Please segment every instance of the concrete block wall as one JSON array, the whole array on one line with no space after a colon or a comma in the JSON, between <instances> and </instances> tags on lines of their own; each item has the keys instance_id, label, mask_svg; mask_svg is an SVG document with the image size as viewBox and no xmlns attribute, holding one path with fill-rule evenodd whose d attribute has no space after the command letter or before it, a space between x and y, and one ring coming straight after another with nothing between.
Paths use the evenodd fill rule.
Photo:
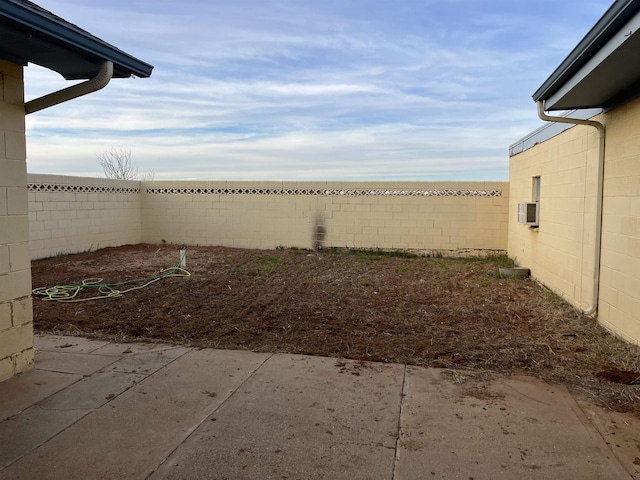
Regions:
<instances>
[{"instance_id":1,"label":"concrete block wall","mask_svg":"<svg viewBox=\"0 0 640 480\"><path fill-rule=\"evenodd\" d=\"M28 228L29 228L26 163L24 95L22 66L0 60L0 382L33 367L34 360L30 262Z\"/></svg>"},{"instance_id":2,"label":"concrete block wall","mask_svg":"<svg viewBox=\"0 0 640 480\"><path fill-rule=\"evenodd\" d=\"M263 193L270 190L282 191L282 182L155 182L142 182L142 194L143 241L150 243L183 243L199 245L220 245L247 248L274 248L280 245L307 247L311 245L311 219L317 203L315 196L308 196L272 195ZM224 193L232 189L246 189L256 193Z\"/></svg>"},{"instance_id":3,"label":"concrete block wall","mask_svg":"<svg viewBox=\"0 0 640 480\"><path fill-rule=\"evenodd\" d=\"M163 242L257 248L295 247L315 248L318 244L327 247L371 248L453 252L490 250L505 251L507 243L508 184L504 182L439 182L392 183L384 182L156 182L142 182L142 240L149 243Z\"/></svg>"},{"instance_id":4,"label":"concrete block wall","mask_svg":"<svg viewBox=\"0 0 640 480\"><path fill-rule=\"evenodd\" d=\"M629 341L640 344L640 100L636 100L605 114L605 120L607 129L603 215L602 257L601 266L599 318L603 325Z\"/></svg>"},{"instance_id":5,"label":"concrete block wall","mask_svg":"<svg viewBox=\"0 0 640 480\"><path fill-rule=\"evenodd\" d=\"M31 258L40 258L67 253L74 253L118 245L139 243L141 239L141 210L139 182L105 179L50 175L29 174L29 230Z\"/></svg>"},{"instance_id":6,"label":"concrete block wall","mask_svg":"<svg viewBox=\"0 0 640 480\"><path fill-rule=\"evenodd\" d=\"M510 201L508 253L522 265L531 268L533 276L579 308L586 309L592 305L594 263L597 145L596 129L584 126L575 126L567 131L510 158ZM630 342L640 344L640 100L635 100L595 118L606 125L606 134L602 240L598 302L598 320L605 327ZM540 227L536 229L516 224L517 202L531 201L532 176L541 176Z\"/></svg>"},{"instance_id":7,"label":"concrete block wall","mask_svg":"<svg viewBox=\"0 0 640 480\"><path fill-rule=\"evenodd\" d=\"M578 308L587 309L591 303L594 248L596 176L597 170L597 135L594 127L576 126L534 147L510 158L510 203L508 253L520 265L530 268L533 276ZM540 220L539 229L517 224L517 206L519 202L533 202L533 179L536 175L540 177Z\"/></svg>"}]
</instances>

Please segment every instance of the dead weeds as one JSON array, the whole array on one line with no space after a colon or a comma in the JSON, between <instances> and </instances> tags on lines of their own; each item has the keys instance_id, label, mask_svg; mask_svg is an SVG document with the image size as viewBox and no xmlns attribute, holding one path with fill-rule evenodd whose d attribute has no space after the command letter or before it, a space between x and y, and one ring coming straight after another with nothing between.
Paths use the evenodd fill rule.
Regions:
<instances>
[{"instance_id":1,"label":"dead weeds","mask_svg":"<svg viewBox=\"0 0 640 480\"><path fill-rule=\"evenodd\" d=\"M121 341L161 341L195 346L328 356L366 361L393 362L450 369L460 372L492 372L533 375L551 382L561 383L595 403L616 410L640 413L638 386L612 382L601 373L614 370L640 372L638 349L605 332L593 319L585 317L548 290L533 282L499 278L497 269L510 261L504 257L483 259L430 258L384 252L336 250L317 252L293 249L249 250L214 247L189 247L186 266L193 276L185 278L168 278L117 298L77 303L59 303L34 300L34 325L38 331L106 338ZM33 287L80 283L85 279L98 276L111 283L155 275L162 269L178 264L179 248L169 245L135 245L33 261Z\"/></svg>"}]
</instances>

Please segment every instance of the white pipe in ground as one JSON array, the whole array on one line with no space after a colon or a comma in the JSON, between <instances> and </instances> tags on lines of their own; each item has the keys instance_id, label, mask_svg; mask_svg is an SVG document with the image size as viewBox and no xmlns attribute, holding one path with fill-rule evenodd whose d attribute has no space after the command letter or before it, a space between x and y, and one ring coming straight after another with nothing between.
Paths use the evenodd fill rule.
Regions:
<instances>
[{"instance_id":1,"label":"white pipe in ground","mask_svg":"<svg viewBox=\"0 0 640 480\"><path fill-rule=\"evenodd\" d=\"M179 267L182 268L186 268L186 259L187 247L186 245L182 245L180 249L180 256Z\"/></svg>"}]
</instances>

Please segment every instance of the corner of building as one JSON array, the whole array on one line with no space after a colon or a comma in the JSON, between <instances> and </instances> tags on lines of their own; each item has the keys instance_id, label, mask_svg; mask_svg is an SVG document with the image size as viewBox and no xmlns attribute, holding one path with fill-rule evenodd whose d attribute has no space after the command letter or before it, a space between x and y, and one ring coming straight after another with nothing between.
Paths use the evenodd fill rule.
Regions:
<instances>
[{"instance_id":1,"label":"corner of building","mask_svg":"<svg viewBox=\"0 0 640 480\"><path fill-rule=\"evenodd\" d=\"M33 320L31 292L31 274L29 248L29 229L26 158L24 95L23 73L22 66L0 59L0 170L2 174L0 178L0 382L34 367L33 331Z\"/></svg>"}]
</instances>

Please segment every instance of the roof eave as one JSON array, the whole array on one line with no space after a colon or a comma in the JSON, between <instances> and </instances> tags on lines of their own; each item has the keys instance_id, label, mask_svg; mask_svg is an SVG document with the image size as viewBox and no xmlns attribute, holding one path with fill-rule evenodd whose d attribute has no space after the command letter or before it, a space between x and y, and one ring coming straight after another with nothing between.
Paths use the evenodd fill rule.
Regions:
<instances>
[{"instance_id":1,"label":"roof eave","mask_svg":"<svg viewBox=\"0 0 640 480\"><path fill-rule=\"evenodd\" d=\"M640 12L640 0L617 0L608 10L551 75L533 95L533 101L546 101L559 91L578 72L594 57L598 51L618 33L631 20ZM577 105L569 108L586 108L594 106L601 107L605 105L599 104L597 105ZM557 109L567 109L562 107Z\"/></svg>"},{"instance_id":2,"label":"roof eave","mask_svg":"<svg viewBox=\"0 0 640 480\"><path fill-rule=\"evenodd\" d=\"M117 73L113 76L124 77L134 75L140 77L149 77L154 67L105 42L83 30L69 23L59 20L52 15L47 15L13 0L7 0L0 4L0 14L17 24L31 29L38 33L103 60L113 61ZM76 77L65 75L66 79L73 79L88 78L84 73Z\"/></svg>"}]
</instances>

